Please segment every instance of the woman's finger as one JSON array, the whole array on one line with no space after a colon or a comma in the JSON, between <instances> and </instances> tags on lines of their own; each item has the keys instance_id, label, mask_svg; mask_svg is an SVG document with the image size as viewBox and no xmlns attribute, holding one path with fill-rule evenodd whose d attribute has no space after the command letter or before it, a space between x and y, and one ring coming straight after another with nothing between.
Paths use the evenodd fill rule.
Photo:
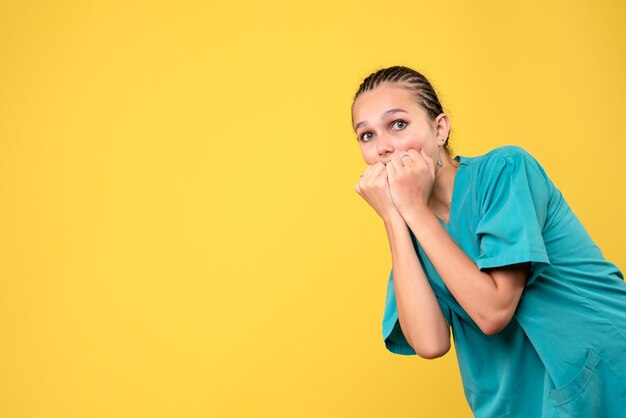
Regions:
<instances>
[{"instance_id":1,"label":"woman's finger","mask_svg":"<svg viewBox=\"0 0 626 418\"><path fill-rule=\"evenodd\" d=\"M434 161L428 156L423 148L420 149L420 154L426 163L433 178L434 178L435 174L435 170Z\"/></svg>"},{"instance_id":2,"label":"woman's finger","mask_svg":"<svg viewBox=\"0 0 626 418\"><path fill-rule=\"evenodd\" d=\"M397 174L396 170L392 162L390 161L385 165L388 183L390 183L394 181Z\"/></svg>"},{"instance_id":3,"label":"woman's finger","mask_svg":"<svg viewBox=\"0 0 626 418\"><path fill-rule=\"evenodd\" d=\"M374 179L378 177L383 170L384 172L385 165L381 162L376 162L372 167L368 175L368 179Z\"/></svg>"},{"instance_id":4,"label":"woman's finger","mask_svg":"<svg viewBox=\"0 0 626 418\"><path fill-rule=\"evenodd\" d=\"M392 162L391 160L386 163L385 164L386 171L388 174L388 178L389 176L390 171L392 171L394 175L397 174L396 168Z\"/></svg>"},{"instance_id":5,"label":"woman's finger","mask_svg":"<svg viewBox=\"0 0 626 418\"><path fill-rule=\"evenodd\" d=\"M425 161L429 161L428 160L432 161L432 160L428 155L424 149L425 148L420 148L420 154Z\"/></svg>"},{"instance_id":6,"label":"woman's finger","mask_svg":"<svg viewBox=\"0 0 626 418\"><path fill-rule=\"evenodd\" d=\"M417 161L420 157L420 153L414 149L410 149L408 150L407 151L408 155L410 156L412 161Z\"/></svg>"},{"instance_id":7,"label":"woman's finger","mask_svg":"<svg viewBox=\"0 0 626 418\"><path fill-rule=\"evenodd\" d=\"M399 158L403 165L406 166L416 160L416 157L409 151L413 150L409 150L405 152L402 152Z\"/></svg>"},{"instance_id":8,"label":"woman's finger","mask_svg":"<svg viewBox=\"0 0 626 418\"><path fill-rule=\"evenodd\" d=\"M395 156L392 156L390 161L388 164L392 163L396 171L396 173L400 173L404 167L404 166L399 156L397 155L393 155Z\"/></svg>"}]
</instances>

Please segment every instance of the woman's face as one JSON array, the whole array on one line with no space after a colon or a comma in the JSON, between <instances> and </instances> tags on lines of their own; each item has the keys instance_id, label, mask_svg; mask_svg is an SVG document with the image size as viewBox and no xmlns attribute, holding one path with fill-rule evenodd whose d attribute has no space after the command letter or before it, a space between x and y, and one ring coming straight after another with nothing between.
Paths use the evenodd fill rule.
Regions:
<instances>
[{"instance_id":1,"label":"woman's face","mask_svg":"<svg viewBox=\"0 0 626 418\"><path fill-rule=\"evenodd\" d=\"M401 84L393 83L383 83L374 89L360 94L353 104L352 113L353 127L357 136L364 161L369 165L379 162L387 163L393 155L403 153L410 149L414 149L419 152L421 148L436 162L439 157L439 149L436 136L437 132L435 123L429 119L426 112L417 102L413 93Z\"/></svg>"}]
</instances>

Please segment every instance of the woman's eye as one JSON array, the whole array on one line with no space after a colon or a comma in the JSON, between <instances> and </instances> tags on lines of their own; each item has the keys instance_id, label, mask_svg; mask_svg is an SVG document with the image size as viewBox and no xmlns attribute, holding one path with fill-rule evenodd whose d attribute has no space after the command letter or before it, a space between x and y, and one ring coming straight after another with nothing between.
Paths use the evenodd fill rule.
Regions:
<instances>
[{"instance_id":1,"label":"woman's eye","mask_svg":"<svg viewBox=\"0 0 626 418\"><path fill-rule=\"evenodd\" d=\"M360 137L361 140L365 142L371 140L373 138L373 134L370 132L365 132L367 133L363 133Z\"/></svg>"},{"instance_id":2,"label":"woman's eye","mask_svg":"<svg viewBox=\"0 0 626 418\"><path fill-rule=\"evenodd\" d=\"M397 128L398 129L404 129L407 125L407 123L406 122L402 120L398 120L393 122L393 127Z\"/></svg>"}]
</instances>

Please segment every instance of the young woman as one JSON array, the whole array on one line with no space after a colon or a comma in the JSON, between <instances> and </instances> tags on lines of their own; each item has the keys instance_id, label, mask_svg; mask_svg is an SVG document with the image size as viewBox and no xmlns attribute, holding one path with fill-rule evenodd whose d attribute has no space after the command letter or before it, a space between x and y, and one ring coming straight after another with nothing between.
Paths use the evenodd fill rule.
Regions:
<instances>
[{"instance_id":1,"label":"young woman","mask_svg":"<svg viewBox=\"0 0 626 418\"><path fill-rule=\"evenodd\" d=\"M426 77L407 67L390 67L366 77L355 96L351 113L362 156L368 165L355 188L384 221L392 254L392 271L389 278L382 333L387 347L393 353L433 358L443 356L449 349L451 326L466 397L476 417L626 417L626 288L621 271L604 257L537 161L520 147L505 146L478 157L451 157L448 148L450 121Z\"/></svg>"}]
</instances>

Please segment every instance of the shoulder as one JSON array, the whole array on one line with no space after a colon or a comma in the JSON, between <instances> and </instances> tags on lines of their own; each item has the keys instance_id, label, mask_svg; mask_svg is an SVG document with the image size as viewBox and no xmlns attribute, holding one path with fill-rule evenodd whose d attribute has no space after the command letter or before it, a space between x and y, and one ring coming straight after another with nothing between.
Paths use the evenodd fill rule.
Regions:
<instances>
[{"instance_id":1,"label":"shoulder","mask_svg":"<svg viewBox=\"0 0 626 418\"><path fill-rule=\"evenodd\" d=\"M527 151L519 146L511 145L498 147L479 157L482 161L483 164L502 164L508 161L529 161L537 163L537 160Z\"/></svg>"},{"instance_id":2,"label":"shoulder","mask_svg":"<svg viewBox=\"0 0 626 418\"><path fill-rule=\"evenodd\" d=\"M478 196L487 197L495 193L510 193L512 189L527 188L543 193L549 191L551 182L538 161L527 151L518 146L509 145L496 148L481 156L472 158L468 161Z\"/></svg>"},{"instance_id":3,"label":"shoulder","mask_svg":"<svg viewBox=\"0 0 626 418\"><path fill-rule=\"evenodd\" d=\"M476 170L479 177L490 176L494 175L496 176L504 170L512 171L516 171L521 168L525 171L529 170L533 173L545 178L545 173L539 162L527 151L521 147L513 145L506 145L494 149L483 155L468 159L468 165L472 166Z\"/></svg>"}]
</instances>

